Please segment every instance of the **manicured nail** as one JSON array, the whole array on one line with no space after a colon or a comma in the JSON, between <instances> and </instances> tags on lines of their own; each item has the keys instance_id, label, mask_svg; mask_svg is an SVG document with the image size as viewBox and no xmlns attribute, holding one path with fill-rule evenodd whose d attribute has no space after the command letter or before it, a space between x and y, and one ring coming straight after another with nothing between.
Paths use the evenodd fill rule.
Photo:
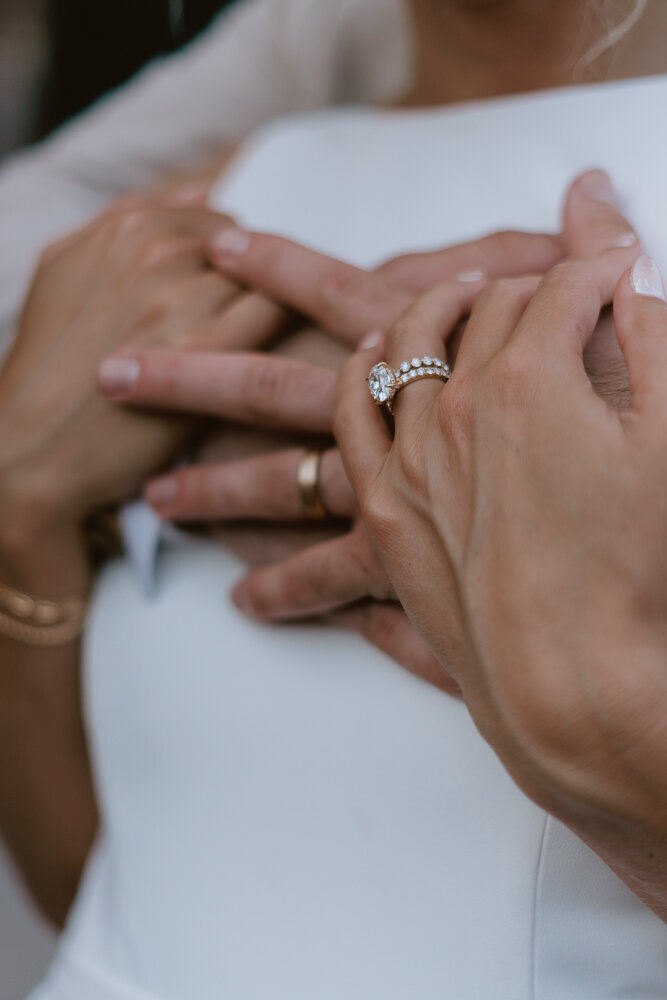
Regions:
<instances>
[{"instance_id":1,"label":"manicured nail","mask_svg":"<svg viewBox=\"0 0 667 1000\"><path fill-rule=\"evenodd\" d=\"M590 171L579 180L579 190L590 199L595 201L612 205L616 205L616 194L610 176L604 171L599 169Z\"/></svg>"},{"instance_id":2,"label":"manicured nail","mask_svg":"<svg viewBox=\"0 0 667 1000\"><path fill-rule=\"evenodd\" d=\"M457 281L465 283L475 283L483 281L486 277L485 271L480 270L473 270L461 273L456 276Z\"/></svg>"},{"instance_id":3,"label":"manicured nail","mask_svg":"<svg viewBox=\"0 0 667 1000\"><path fill-rule=\"evenodd\" d=\"M101 363L98 374L99 384L104 391L111 395L120 395L130 393L138 381L140 370L140 362L132 358L115 357L107 359Z\"/></svg>"},{"instance_id":4,"label":"manicured nail","mask_svg":"<svg viewBox=\"0 0 667 1000\"><path fill-rule=\"evenodd\" d=\"M179 491L177 479L173 476L168 476L155 480L148 484L146 488L145 495L147 500L152 506L159 507L164 507L172 504L177 497Z\"/></svg>"},{"instance_id":5,"label":"manicured nail","mask_svg":"<svg viewBox=\"0 0 667 1000\"><path fill-rule=\"evenodd\" d=\"M656 298L666 301L665 288L661 272L654 259L647 255L642 255L636 262L631 273L631 284L636 294Z\"/></svg>"},{"instance_id":6,"label":"manicured nail","mask_svg":"<svg viewBox=\"0 0 667 1000\"><path fill-rule=\"evenodd\" d=\"M212 240L212 248L216 256L220 256L224 257L229 256L234 257L239 256L247 250L250 244L250 236L242 230L234 227L227 227L219 232Z\"/></svg>"},{"instance_id":7,"label":"manicured nail","mask_svg":"<svg viewBox=\"0 0 667 1000\"><path fill-rule=\"evenodd\" d=\"M637 235L633 231L628 231L621 235L615 240L613 244L615 248L627 248L635 245L638 241Z\"/></svg>"},{"instance_id":8,"label":"manicured nail","mask_svg":"<svg viewBox=\"0 0 667 1000\"><path fill-rule=\"evenodd\" d=\"M361 350L368 350L379 345L384 335L378 331L373 331L365 336L361 341L359 346Z\"/></svg>"}]
</instances>

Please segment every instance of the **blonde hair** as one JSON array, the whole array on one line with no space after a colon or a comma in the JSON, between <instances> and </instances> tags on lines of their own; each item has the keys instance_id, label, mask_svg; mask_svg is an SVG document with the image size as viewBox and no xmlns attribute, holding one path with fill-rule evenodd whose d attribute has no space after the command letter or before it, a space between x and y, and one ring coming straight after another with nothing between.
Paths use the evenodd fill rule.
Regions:
<instances>
[{"instance_id":1,"label":"blonde hair","mask_svg":"<svg viewBox=\"0 0 667 1000\"><path fill-rule=\"evenodd\" d=\"M614 23L615 19L611 4L606 0L602 0L599 14L604 22L605 30L604 36L590 49L579 63L579 69L588 67L604 54L614 47L623 37L631 31L640 20L645 12L649 0L632 0L632 9L626 13L620 22Z\"/></svg>"}]
</instances>

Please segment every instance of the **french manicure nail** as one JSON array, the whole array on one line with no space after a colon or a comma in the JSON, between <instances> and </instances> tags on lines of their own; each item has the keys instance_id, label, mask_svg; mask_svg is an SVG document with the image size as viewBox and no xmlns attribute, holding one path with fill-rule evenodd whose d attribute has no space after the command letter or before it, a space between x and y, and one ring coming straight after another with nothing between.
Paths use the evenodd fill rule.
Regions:
<instances>
[{"instance_id":1,"label":"french manicure nail","mask_svg":"<svg viewBox=\"0 0 667 1000\"><path fill-rule=\"evenodd\" d=\"M579 182L579 190L591 200L612 205L616 205L616 194L610 177L604 170L592 170L581 178Z\"/></svg>"},{"instance_id":2,"label":"french manicure nail","mask_svg":"<svg viewBox=\"0 0 667 1000\"><path fill-rule=\"evenodd\" d=\"M636 262L631 273L631 284L636 294L653 297L666 301L665 287L660 269L654 259L647 255L642 255Z\"/></svg>"},{"instance_id":3,"label":"french manicure nail","mask_svg":"<svg viewBox=\"0 0 667 1000\"><path fill-rule=\"evenodd\" d=\"M219 232L212 240L212 248L217 255L234 257L239 256L247 250L250 244L250 236L242 230L234 227L227 227Z\"/></svg>"},{"instance_id":4,"label":"french manicure nail","mask_svg":"<svg viewBox=\"0 0 667 1000\"><path fill-rule=\"evenodd\" d=\"M475 283L480 282L486 278L485 272L481 270L473 270L461 273L456 276L456 280L463 283Z\"/></svg>"},{"instance_id":5,"label":"french manicure nail","mask_svg":"<svg viewBox=\"0 0 667 1000\"><path fill-rule=\"evenodd\" d=\"M146 489L146 498L150 504L159 507L166 506L172 503L176 498L178 494L178 480L173 476L167 476L160 479L155 480L148 485Z\"/></svg>"},{"instance_id":6,"label":"french manicure nail","mask_svg":"<svg viewBox=\"0 0 667 1000\"><path fill-rule=\"evenodd\" d=\"M382 339L383 335L380 331L373 331L365 336L360 343L360 349L367 350L375 347L379 345Z\"/></svg>"},{"instance_id":7,"label":"french manicure nail","mask_svg":"<svg viewBox=\"0 0 667 1000\"><path fill-rule=\"evenodd\" d=\"M116 358L108 358L100 364L98 375L100 385L104 391L112 395L129 393L137 383L140 372L140 362L136 359L120 357Z\"/></svg>"}]
</instances>

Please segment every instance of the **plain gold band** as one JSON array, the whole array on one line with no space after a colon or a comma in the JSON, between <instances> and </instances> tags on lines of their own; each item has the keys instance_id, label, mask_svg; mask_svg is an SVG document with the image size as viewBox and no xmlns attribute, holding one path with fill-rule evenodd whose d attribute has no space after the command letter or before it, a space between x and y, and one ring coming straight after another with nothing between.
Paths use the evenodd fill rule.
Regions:
<instances>
[{"instance_id":1,"label":"plain gold band","mask_svg":"<svg viewBox=\"0 0 667 1000\"><path fill-rule=\"evenodd\" d=\"M297 468L297 484L304 513L307 519L320 520L327 517L328 513L321 499L319 489L319 478L322 455L322 451L314 450L307 452L300 461Z\"/></svg>"}]
</instances>

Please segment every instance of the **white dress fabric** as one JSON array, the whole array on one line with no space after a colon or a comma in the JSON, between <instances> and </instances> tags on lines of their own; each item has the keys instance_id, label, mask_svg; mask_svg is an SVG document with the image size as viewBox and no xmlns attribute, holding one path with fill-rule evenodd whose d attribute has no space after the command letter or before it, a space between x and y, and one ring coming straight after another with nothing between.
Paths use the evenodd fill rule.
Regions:
<instances>
[{"instance_id":1,"label":"white dress fabric","mask_svg":"<svg viewBox=\"0 0 667 1000\"><path fill-rule=\"evenodd\" d=\"M417 680L353 635L322 626L267 627L242 619L225 596L243 568L233 557L213 544L187 539L173 544L159 558L156 594L148 599L126 562L108 567L97 589L85 647L86 710L105 826L50 974L33 1000L413 1000L663 1000L667 995L667 929L587 847L519 793L471 722L464 706ZM286 120L261 129L213 200L249 226L286 234L366 266L405 250L434 247L497 228L557 229L561 196L571 175L592 165L608 166L649 250L667 262L667 148L659 126L667 97L667 77L488 102L448 110L404 113L347 109Z\"/></svg>"}]
</instances>

